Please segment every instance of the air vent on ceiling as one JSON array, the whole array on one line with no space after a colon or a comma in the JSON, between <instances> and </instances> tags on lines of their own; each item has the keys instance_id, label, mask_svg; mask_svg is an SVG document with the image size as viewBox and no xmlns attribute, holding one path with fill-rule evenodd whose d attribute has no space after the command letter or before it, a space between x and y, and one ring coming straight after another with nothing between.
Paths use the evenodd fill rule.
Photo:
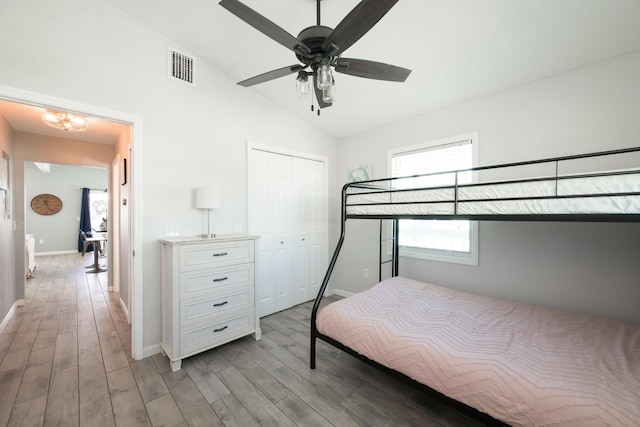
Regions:
<instances>
[{"instance_id":1,"label":"air vent on ceiling","mask_svg":"<svg viewBox=\"0 0 640 427\"><path fill-rule=\"evenodd\" d=\"M169 76L184 82L194 85L194 70L195 62L194 58L188 56L173 49L169 49Z\"/></svg>"}]
</instances>

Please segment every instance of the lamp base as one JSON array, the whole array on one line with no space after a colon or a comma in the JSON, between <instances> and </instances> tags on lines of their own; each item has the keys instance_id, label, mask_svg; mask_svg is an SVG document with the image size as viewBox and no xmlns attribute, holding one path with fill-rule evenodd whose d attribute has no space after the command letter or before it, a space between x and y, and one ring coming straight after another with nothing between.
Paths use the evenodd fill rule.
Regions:
<instances>
[{"instance_id":1,"label":"lamp base","mask_svg":"<svg viewBox=\"0 0 640 427\"><path fill-rule=\"evenodd\" d=\"M203 234L202 237L208 239L212 239L216 237L215 233L209 233L207 234Z\"/></svg>"}]
</instances>

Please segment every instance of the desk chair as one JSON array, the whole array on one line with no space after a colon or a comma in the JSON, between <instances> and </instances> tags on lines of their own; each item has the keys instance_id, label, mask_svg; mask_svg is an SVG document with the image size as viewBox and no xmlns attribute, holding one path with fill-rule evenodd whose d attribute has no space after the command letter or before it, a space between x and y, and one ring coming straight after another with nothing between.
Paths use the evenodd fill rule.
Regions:
<instances>
[{"instance_id":1,"label":"desk chair","mask_svg":"<svg viewBox=\"0 0 640 427\"><path fill-rule=\"evenodd\" d=\"M106 238L102 237L88 237L86 233L83 230L79 229L79 231L83 244L82 256L84 257L89 245L93 244L94 261L92 265L87 266L87 268L91 268L93 269L86 272L88 273L96 273L108 271L99 264L99 252L102 247L102 242L106 242Z\"/></svg>"},{"instance_id":2,"label":"desk chair","mask_svg":"<svg viewBox=\"0 0 640 427\"><path fill-rule=\"evenodd\" d=\"M79 232L83 243L82 254L83 258L85 254L90 245L94 244L94 251L95 251L99 250L102 239L95 238L87 236L86 232L82 231L84 230L79 229Z\"/></svg>"}]
</instances>

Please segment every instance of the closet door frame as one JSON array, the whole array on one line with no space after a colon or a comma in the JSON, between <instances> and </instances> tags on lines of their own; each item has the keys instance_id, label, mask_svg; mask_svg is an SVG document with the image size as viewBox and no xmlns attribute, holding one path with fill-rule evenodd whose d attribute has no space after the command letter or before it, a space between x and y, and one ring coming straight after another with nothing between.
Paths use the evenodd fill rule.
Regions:
<instances>
[{"instance_id":1,"label":"closet door frame","mask_svg":"<svg viewBox=\"0 0 640 427\"><path fill-rule=\"evenodd\" d=\"M256 215L254 207L257 202L254 198L256 197L255 178L254 168L256 167L255 153L258 151L279 155L321 162L324 168L324 190L323 211L324 221L321 239L322 239L321 270L320 275L326 268L328 257L328 235L329 231L328 216L329 212L328 191L328 158L320 155L290 150L280 147L273 146L247 141L247 183L248 189L247 193L248 197L247 204L248 233L254 235L261 235L256 230ZM258 299L262 302L262 296ZM260 292L260 288L255 291ZM314 295L309 299L314 299ZM259 274L258 270L255 274Z\"/></svg>"}]
</instances>

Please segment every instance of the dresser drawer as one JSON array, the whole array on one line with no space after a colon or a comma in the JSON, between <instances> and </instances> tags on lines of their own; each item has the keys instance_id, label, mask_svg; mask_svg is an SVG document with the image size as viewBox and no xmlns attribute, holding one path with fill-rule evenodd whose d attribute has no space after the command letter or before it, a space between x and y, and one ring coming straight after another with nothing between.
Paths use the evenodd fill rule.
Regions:
<instances>
[{"instance_id":1,"label":"dresser drawer","mask_svg":"<svg viewBox=\"0 0 640 427\"><path fill-rule=\"evenodd\" d=\"M216 346L248 334L254 331L254 312L250 310L236 313L228 318L217 322L204 324L203 326L184 329L181 332L181 354L185 356Z\"/></svg>"},{"instance_id":2,"label":"dresser drawer","mask_svg":"<svg viewBox=\"0 0 640 427\"><path fill-rule=\"evenodd\" d=\"M221 288L235 285L240 287L254 284L254 264L242 264L229 267L224 267L216 269L201 270L190 272L180 274L180 291L181 299L194 297L204 292L210 292Z\"/></svg>"},{"instance_id":3,"label":"dresser drawer","mask_svg":"<svg viewBox=\"0 0 640 427\"><path fill-rule=\"evenodd\" d=\"M180 248L180 271L189 271L199 269L214 268L220 266L230 265L244 263L249 263L254 261L254 245L253 241L248 240L246 241L213 243Z\"/></svg>"},{"instance_id":4,"label":"dresser drawer","mask_svg":"<svg viewBox=\"0 0 640 427\"><path fill-rule=\"evenodd\" d=\"M214 293L210 296L194 298L181 301L181 326L188 326L202 320L215 316L219 316L233 311L248 310L253 308L254 304L254 287L246 286L247 287L226 289L218 295L218 293Z\"/></svg>"}]
</instances>

